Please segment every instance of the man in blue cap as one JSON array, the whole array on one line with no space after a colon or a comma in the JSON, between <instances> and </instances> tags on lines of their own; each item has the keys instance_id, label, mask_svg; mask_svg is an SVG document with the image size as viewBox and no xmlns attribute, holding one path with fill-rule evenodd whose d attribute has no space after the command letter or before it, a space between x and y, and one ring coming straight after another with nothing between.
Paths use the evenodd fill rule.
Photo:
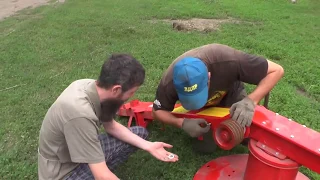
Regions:
<instances>
[{"instance_id":1,"label":"man in blue cap","mask_svg":"<svg viewBox=\"0 0 320 180\"><path fill-rule=\"evenodd\" d=\"M251 125L255 107L266 94L273 89L273 88L283 76L284 72L283 68L279 65L263 57L249 54L225 45L219 44L209 44L195 48L186 52L174 60L163 75L156 92L156 98L153 104L153 114L156 119L166 124L169 124L182 129L192 137L198 137L202 135L207 135L212 138L209 126L203 127L201 125L207 122L203 119L178 118L170 114L178 100L186 110L197 110L209 106L230 107L230 114L232 118L244 127ZM257 85L253 92L247 94L245 90L244 83Z\"/></svg>"}]
</instances>

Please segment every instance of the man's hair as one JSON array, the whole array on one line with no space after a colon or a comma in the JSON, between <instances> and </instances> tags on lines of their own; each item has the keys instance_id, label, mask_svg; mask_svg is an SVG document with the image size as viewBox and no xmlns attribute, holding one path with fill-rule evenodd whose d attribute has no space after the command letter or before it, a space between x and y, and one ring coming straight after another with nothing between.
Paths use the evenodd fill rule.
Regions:
<instances>
[{"instance_id":1,"label":"man's hair","mask_svg":"<svg viewBox=\"0 0 320 180\"><path fill-rule=\"evenodd\" d=\"M132 88L137 86L141 86L144 82L145 76L145 70L141 64L135 58L128 54L112 54L104 63L101 68L100 76L99 76L98 80L98 84L97 84L99 87L107 89L114 85L121 85L122 87L122 91L124 92Z\"/></svg>"}]
</instances>

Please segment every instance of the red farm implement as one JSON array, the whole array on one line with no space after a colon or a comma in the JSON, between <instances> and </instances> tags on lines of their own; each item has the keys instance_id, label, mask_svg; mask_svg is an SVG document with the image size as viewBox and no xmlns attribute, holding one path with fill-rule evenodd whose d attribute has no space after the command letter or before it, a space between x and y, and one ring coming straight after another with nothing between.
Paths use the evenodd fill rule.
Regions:
<instances>
[{"instance_id":1,"label":"red farm implement","mask_svg":"<svg viewBox=\"0 0 320 180\"><path fill-rule=\"evenodd\" d=\"M218 146L225 150L229 150L242 142L244 138L250 138L248 146L249 150L249 154L244 154L225 156L210 161L201 167L194 176L193 180L227 180L225 179L239 180L310 180L299 171L299 167L304 166L315 172L320 173L320 133L296 122L277 113L271 111L264 106L258 105L255 110L253 121L251 126L243 129L239 124L230 119L229 109L220 107L211 107L194 111L187 111L181 105L177 104L172 112L176 117L203 118L210 124L213 133L212 136ZM134 100L123 105L118 112L118 116L125 116L129 117L128 126L131 126L132 119L135 119L136 125L146 127L149 123L153 121L152 110L152 102L142 102L138 100Z\"/></svg>"}]
</instances>

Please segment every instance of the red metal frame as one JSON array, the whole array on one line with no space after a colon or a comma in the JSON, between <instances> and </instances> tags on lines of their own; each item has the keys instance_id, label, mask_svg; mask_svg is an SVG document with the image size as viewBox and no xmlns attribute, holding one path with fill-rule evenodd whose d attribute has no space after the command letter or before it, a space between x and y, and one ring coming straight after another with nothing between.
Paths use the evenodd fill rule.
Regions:
<instances>
[{"instance_id":1,"label":"red metal frame","mask_svg":"<svg viewBox=\"0 0 320 180\"><path fill-rule=\"evenodd\" d=\"M320 133L293 121L285 117L273 112L262 106L258 105L255 110L253 121L251 126L247 128L244 136L254 140L258 142L258 146L268 152L267 150L276 157L281 159L288 158L310 169L315 172L320 173ZM146 127L153 120L152 111L152 102L142 102L137 99L123 105L117 115L130 117L128 124L130 128L132 119L134 118L138 126ZM207 116L194 114L204 109L197 111L190 111L186 113L171 113L178 117L193 118L202 118L211 123L211 129L215 130L221 122L230 119L229 115L222 117ZM180 106L178 103L176 107Z\"/></svg>"}]
</instances>

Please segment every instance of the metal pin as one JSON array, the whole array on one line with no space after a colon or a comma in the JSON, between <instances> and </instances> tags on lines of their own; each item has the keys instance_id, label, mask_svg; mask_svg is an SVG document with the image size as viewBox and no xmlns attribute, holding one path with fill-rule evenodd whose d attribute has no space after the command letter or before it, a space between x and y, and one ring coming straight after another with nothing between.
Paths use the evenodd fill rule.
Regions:
<instances>
[{"instance_id":1,"label":"metal pin","mask_svg":"<svg viewBox=\"0 0 320 180\"><path fill-rule=\"evenodd\" d=\"M287 119L290 121L292 121L292 119Z\"/></svg>"},{"instance_id":2,"label":"metal pin","mask_svg":"<svg viewBox=\"0 0 320 180\"><path fill-rule=\"evenodd\" d=\"M279 128L276 128L276 131L279 131Z\"/></svg>"},{"instance_id":3,"label":"metal pin","mask_svg":"<svg viewBox=\"0 0 320 180\"><path fill-rule=\"evenodd\" d=\"M277 157L279 154L277 151L276 153Z\"/></svg>"},{"instance_id":4,"label":"metal pin","mask_svg":"<svg viewBox=\"0 0 320 180\"><path fill-rule=\"evenodd\" d=\"M317 150L320 152L320 149Z\"/></svg>"},{"instance_id":5,"label":"metal pin","mask_svg":"<svg viewBox=\"0 0 320 180\"><path fill-rule=\"evenodd\" d=\"M261 123L266 124L266 122L264 121Z\"/></svg>"},{"instance_id":6,"label":"metal pin","mask_svg":"<svg viewBox=\"0 0 320 180\"><path fill-rule=\"evenodd\" d=\"M262 145L262 148L265 148L265 145Z\"/></svg>"},{"instance_id":7,"label":"metal pin","mask_svg":"<svg viewBox=\"0 0 320 180\"><path fill-rule=\"evenodd\" d=\"M306 127L304 124L303 127Z\"/></svg>"},{"instance_id":8,"label":"metal pin","mask_svg":"<svg viewBox=\"0 0 320 180\"><path fill-rule=\"evenodd\" d=\"M292 135L289 137L294 138L294 135Z\"/></svg>"},{"instance_id":9,"label":"metal pin","mask_svg":"<svg viewBox=\"0 0 320 180\"><path fill-rule=\"evenodd\" d=\"M276 113L276 115L279 115L279 113Z\"/></svg>"}]
</instances>

